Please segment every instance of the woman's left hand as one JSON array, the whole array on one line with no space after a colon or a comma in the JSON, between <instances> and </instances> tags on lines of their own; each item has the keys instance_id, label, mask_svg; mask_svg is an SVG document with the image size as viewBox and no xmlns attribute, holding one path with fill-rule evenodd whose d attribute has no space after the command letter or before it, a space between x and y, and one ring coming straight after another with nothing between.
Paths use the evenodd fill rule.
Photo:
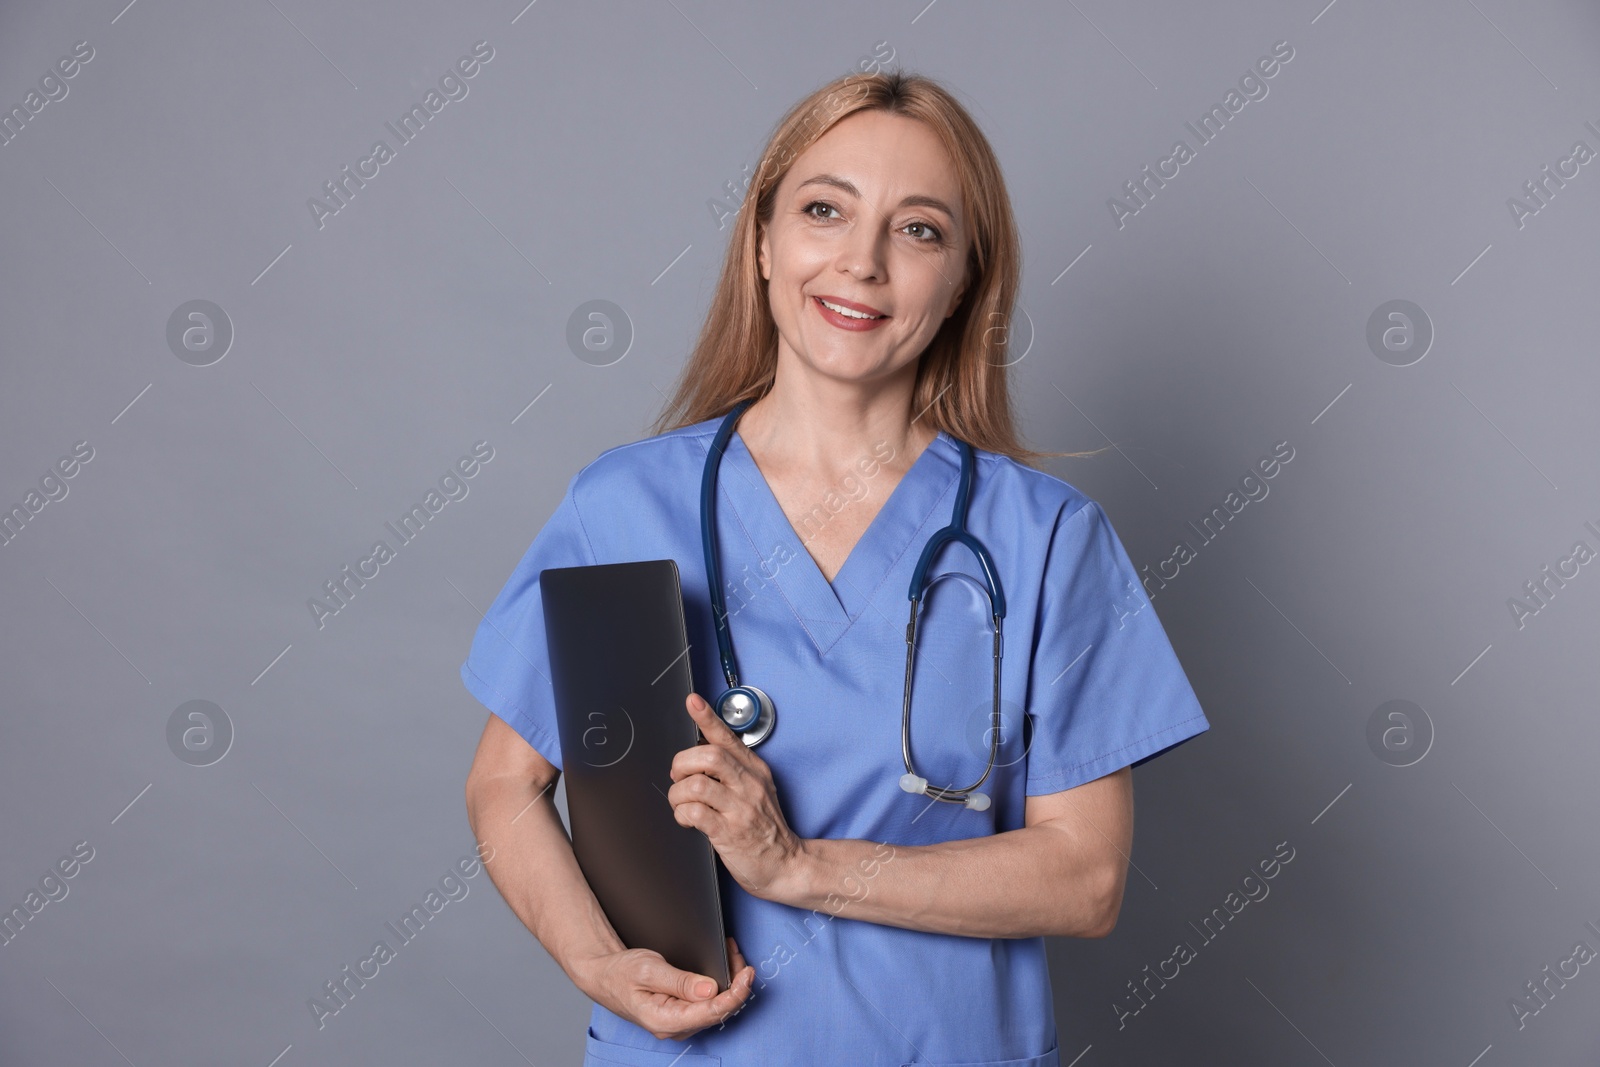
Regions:
<instances>
[{"instance_id":1,"label":"woman's left hand","mask_svg":"<svg viewBox=\"0 0 1600 1067\"><path fill-rule=\"evenodd\" d=\"M804 858L804 841L790 829L779 806L770 767L725 724L703 698L691 692L685 704L707 742L676 753L670 770L675 783L666 794L678 823L704 832L728 869L742 887L755 896L775 900L787 882L797 877Z\"/></svg>"}]
</instances>

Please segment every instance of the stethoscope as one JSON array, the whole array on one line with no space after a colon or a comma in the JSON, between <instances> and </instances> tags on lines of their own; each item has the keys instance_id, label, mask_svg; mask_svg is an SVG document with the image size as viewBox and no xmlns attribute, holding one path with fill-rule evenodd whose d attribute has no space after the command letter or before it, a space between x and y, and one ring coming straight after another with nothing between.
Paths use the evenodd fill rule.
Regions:
<instances>
[{"instance_id":1,"label":"stethoscope","mask_svg":"<svg viewBox=\"0 0 1600 1067\"><path fill-rule=\"evenodd\" d=\"M966 515L972 487L974 462L970 445L952 437L961 455L960 477L950 524L933 534L924 547L909 585L910 613L906 630L907 654L902 716L902 749L906 772L898 781L904 791L982 811L990 806L989 796L975 791L993 770L1001 732L1000 669L1005 601L993 560L984 545L966 529ZM934 786L914 772L910 744L910 725L913 669L919 605L927 588L926 572L937 550L951 539L962 542L973 552L981 566L993 624L993 706L988 761L984 772L974 783L961 789ZM719 562L715 515L716 484L719 465L738 418L753 401L748 399L738 403L724 418L709 449L702 480L701 507L702 540L720 658L728 687L713 704L717 715L752 748L771 735L777 717L772 699L757 687L740 684L732 646Z\"/></svg>"}]
</instances>

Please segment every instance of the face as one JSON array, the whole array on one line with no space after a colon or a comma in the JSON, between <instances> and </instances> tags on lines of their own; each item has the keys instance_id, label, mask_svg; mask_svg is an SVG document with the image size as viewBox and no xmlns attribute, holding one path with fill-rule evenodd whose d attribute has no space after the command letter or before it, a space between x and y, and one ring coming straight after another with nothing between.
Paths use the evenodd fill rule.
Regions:
<instances>
[{"instance_id":1,"label":"face","mask_svg":"<svg viewBox=\"0 0 1600 1067\"><path fill-rule=\"evenodd\" d=\"M958 304L966 287L965 268L970 241L956 169L935 134L920 121L879 111L862 111L839 122L798 157L777 188L771 222L762 229L758 258L779 336L779 361L798 360L805 371L844 381L867 383L885 380L911 367ZM830 310L823 302L881 318L861 319Z\"/></svg>"}]
</instances>

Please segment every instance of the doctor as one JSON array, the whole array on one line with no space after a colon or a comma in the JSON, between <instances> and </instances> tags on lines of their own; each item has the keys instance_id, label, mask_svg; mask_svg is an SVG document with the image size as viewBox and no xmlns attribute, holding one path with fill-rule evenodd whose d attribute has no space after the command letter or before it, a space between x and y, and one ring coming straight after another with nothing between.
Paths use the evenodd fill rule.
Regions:
<instances>
[{"instance_id":1,"label":"doctor","mask_svg":"<svg viewBox=\"0 0 1600 1067\"><path fill-rule=\"evenodd\" d=\"M518 916L593 1003L584 1063L689 1067L788 1064L944 1064L1055 1067L1060 1062L1044 936L1105 937L1118 920L1133 838L1132 768L1208 729L1206 719L1104 510L1069 484L1026 464L1040 455L1016 441L1006 379L1008 322L1019 279L1019 248L999 166L971 116L932 80L894 73L843 77L799 102L778 126L741 209L706 324L657 435L606 451L578 474L479 626L461 678L491 713L465 787L471 826L497 852L490 876ZM697 689L685 706L708 742L677 754L666 799L680 824L704 831L724 864L723 893L734 978L729 990L620 943L584 880L549 794L564 761L591 757L559 750L537 584L541 568L655 558L679 562ZM909 745L918 774L937 787L970 785L997 749L982 785L987 807L945 802L902 788L908 585L928 537L952 520L961 466L958 438L974 448L967 528L990 552L1005 600L999 734L992 729L993 621L977 557L959 542L937 549L916 652ZM699 526L701 473L719 428L735 417L719 464L714 521L728 627L742 683L765 691L778 711L772 733L751 747L709 705L725 687ZM1036 360L1029 383L1041 389L1068 370Z\"/></svg>"}]
</instances>

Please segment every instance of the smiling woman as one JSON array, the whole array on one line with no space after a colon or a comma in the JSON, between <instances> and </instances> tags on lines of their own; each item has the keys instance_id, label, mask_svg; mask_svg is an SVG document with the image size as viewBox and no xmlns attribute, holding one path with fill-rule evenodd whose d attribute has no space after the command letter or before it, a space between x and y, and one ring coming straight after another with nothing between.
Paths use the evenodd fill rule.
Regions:
<instances>
[{"instance_id":1,"label":"smiling woman","mask_svg":"<svg viewBox=\"0 0 1600 1067\"><path fill-rule=\"evenodd\" d=\"M1132 842L1132 769L1209 728L1155 612L1121 607L1138 577L1101 507L1068 483L1030 465L1049 456L1018 441L1008 392L1006 343L1020 267L1019 244L999 164L968 112L933 80L895 72L846 76L801 100L776 127L735 225L703 329L653 437L608 449L579 472L480 623L460 675L490 715L466 787L469 818L479 838L506 842L490 875L516 913L593 1003L585 1063L689 1067L861 1063L1059 1067L1058 1046L1044 936L1104 937L1116 925ZM675 754L665 798L679 824L705 832L718 858L732 982L728 987L621 943L584 879L549 794L562 766L538 584L543 569L672 558L680 569L693 677L717 684L684 705L706 742ZM775 589L729 610L711 583L760 565L776 545L789 562L761 573ZM819 527L811 512L869 451L887 458ZM970 648L926 639L950 628L963 603L982 606ZM922 590L946 574L963 574L984 596L934 599ZM986 734L973 743L973 708L982 705ZM758 704L778 708L775 717L742 714Z\"/></svg>"}]
</instances>

